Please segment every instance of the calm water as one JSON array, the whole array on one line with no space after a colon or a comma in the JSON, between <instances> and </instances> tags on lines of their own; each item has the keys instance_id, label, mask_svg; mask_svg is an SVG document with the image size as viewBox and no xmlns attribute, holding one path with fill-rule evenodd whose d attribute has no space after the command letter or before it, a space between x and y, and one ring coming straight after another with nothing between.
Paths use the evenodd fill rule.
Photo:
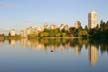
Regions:
<instances>
[{"instance_id":1,"label":"calm water","mask_svg":"<svg viewBox=\"0 0 108 72\"><path fill-rule=\"evenodd\" d=\"M98 41L91 41L87 39L39 39L31 40L24 39L20 40L0 40L0 72L108 72L108 42L102 41L104 42Z\"/></svg>"}]
</instances>

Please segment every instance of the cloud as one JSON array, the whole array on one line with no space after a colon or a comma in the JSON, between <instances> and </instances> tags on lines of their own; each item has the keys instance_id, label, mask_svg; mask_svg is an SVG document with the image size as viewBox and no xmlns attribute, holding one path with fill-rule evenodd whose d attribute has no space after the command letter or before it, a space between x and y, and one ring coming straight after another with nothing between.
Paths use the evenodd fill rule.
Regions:
<instances>
[{"instance_id":1,"label":"cloud","mask_svg":"<svg viewBox=\"0 0 108 72\"><path fill-rule=\"evenodd\" d=\"M6 9L11 8L15 8L16 6L16 4L12 3L0 2L0 8Z\"/></svg>"}]
</instances>

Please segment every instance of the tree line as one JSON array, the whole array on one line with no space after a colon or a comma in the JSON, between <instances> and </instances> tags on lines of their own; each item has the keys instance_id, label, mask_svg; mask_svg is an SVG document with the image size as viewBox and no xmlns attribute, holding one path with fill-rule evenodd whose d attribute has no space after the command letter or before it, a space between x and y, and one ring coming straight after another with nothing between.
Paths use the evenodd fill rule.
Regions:
<instances>
[{"instance_id":1,"label":"tree line","mask_svg":"<svg viewBox=\"0 0 108 72\"><path fill-rule=\"evenodd\" d=\"M64 29L57 28L53 29L48 28L44 28L44 31L37 33L32 33L27 36L29 38L44 37L78 37L89 38L100 39L98 38L103 39L104 39L108 38L108 21L106 22L102 20L101 19L100 24L96 24L98 25L94 28L93 29L89 29L87 25L83 28L81 25L79 28L71 27L69 27L69 29L62 28ZM5 38L19 38L22 36L18 35L14 36L16 37L11 37L9 33L9 36ZM6 35L2 34L0 35L0 39L2 39L2 37L6 37L4 36Z\"/></svg>"},{"instance_id":2,"label":"tree line","mask_svg":"<svg viewBox=\"0 0 108 72\"><path fill-rule=\"evenodd\" d=\"M102 19L100 22L100 24L96 24L98 25L94 28L93 29L89 29L87 25L83 28L81 25L77 30L75 27L71 27L67 30L64 29L60 30L59 28L53 29L44 29L44 31L39 33L40 34L32 34L28 35L29 38L38 37L78 37L93 38L108 38L108 21L106 22L105 23Z\"/></svg>"}]
</instances>

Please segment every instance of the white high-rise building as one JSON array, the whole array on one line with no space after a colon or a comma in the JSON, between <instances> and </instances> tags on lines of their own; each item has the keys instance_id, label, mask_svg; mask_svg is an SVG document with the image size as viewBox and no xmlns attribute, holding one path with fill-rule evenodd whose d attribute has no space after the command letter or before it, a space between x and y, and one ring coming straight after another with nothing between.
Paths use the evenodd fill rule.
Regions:
<instances>
[{"instance_id":1,"label":"white high-rise building","mask_svg":"<svg viewBox=\"0 0 108 72\"><path fill-rule=\"evenodd\" d=\"M88 16L88 28L91 29L95 28L97 26L98 22L98 17L96 12L94 11L93 11L89 13Z\"/></svg>"}]
</instances>

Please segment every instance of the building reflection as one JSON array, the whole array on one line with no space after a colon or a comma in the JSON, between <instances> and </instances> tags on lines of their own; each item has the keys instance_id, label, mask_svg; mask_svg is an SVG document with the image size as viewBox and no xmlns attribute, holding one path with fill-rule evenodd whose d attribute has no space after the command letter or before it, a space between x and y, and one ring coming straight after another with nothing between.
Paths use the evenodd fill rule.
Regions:
<instances>
[{"instance_id":1,"label":"building reflection","mask_svg":"<svg viewBox=\"0 0 108 72\"><path fill-rule=\"evenodd\" d=\"M90 63L90 64L95 65L97 63L98 59L98 51L99 49L101 53L106 52L108 52L108 47L107 43L102 43L104 42L100 43L96 42L97 43L89 42L88 40L78 39L72 39L64 38L66 39L58 38L50 38L52 39L48 38L40 38L28 40L29 39L23 38L25 39L17 40L12 39L8 40L8 41L11 46L15 48L15 47L18 43L21 47L22 45L22 48L31 48L37 50L41 50L47 52L56 52L58 51L63 52L67 51L65 52L70 52L74 51L75 56L78 56L82 53L84 52L81 50L85 48L86 52L88 49L88 56ZM2 47L5 41L6 40L0 40L0 46Z\"/></svg>"},{"instance_id":2,"label":"building reflection","mask_svg":"<svg viewBox=\"0 0 108 72\"><path fill-rule=\"evenodd\" d=\"M17 41L13 39L11 39L10 38L9 43L13 48L14 46L15 48L16 44Z\"/></svg>"},{"instance_id":3,"label":"building reflection","mask_svg":"<svg viewBox=\"0 0 108 72\"><path fill-rule=\"evenodd\" d=\"M28 48L35 48L39 49L44 48L44 45L40 43L38 42L40 41L34 40L29 40L25 38L26 39L21 39L20 42L21 45Z\"/></svg>"},{"instance_id":4,"label":"building reflection","mask_svg":"<svg viewBox=\"0 0 108 72\"><path fill-rule=\"evenodd\" d=\"M75 51L75 55L78 56L79 56L80 52L80 50L79 46L75 46L74 51Z\"/></svg>"},{"instance_id":5,"label":"building reflection","mask_svg":"<svg viewBox=\"0 0 108 72\"><path fill-rule=\"evenodd\" d=\"M31 42L27 39L25 38L20 40L20 44L25 47L31 47Z\"/></svg>"},{"instance_id":6,"label":"building reflection","mask_svg":"<svg viewBox=\"0 0 108 72\"><path fill-rule=\"evenodd\" d=\"M89 49L89 53L88 51L89 55L88 53L89 57L89 60L92 65L95 65L97 63L98 59L98 50L96 45L91 45L90 43Z\"/></svg>"},{"instance_id":7,"label":"building reflection","mask_svg":"<svg viewBox=\"0 0 108 72\"><path fill-rule=\"evenodd\" d=\"M3 38L1 41L0 39L0 47L2 48L4 42Z\"/></svg>"}]
</instances>

